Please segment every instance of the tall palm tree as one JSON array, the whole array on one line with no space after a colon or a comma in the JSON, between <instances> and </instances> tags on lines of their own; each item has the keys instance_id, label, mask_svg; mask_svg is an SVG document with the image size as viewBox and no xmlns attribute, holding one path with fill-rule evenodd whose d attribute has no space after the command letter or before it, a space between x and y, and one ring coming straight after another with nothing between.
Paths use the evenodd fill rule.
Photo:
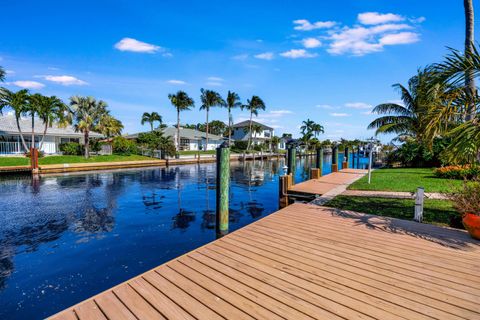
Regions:
<instances>
[{"instance_id":1,"label":"tall palm tree","mask_svg":"<svg viewBox=\"0 0 480 320\"><path fill-rule=\"evenodd\" d=\"M96 131L102 119L108 114L107 105L104 101L89 97L74 96L70 98L70 104L73 120L75 130L83 133L84 137L84 152L85 158L89 158L89 135L91 131Z\"/></svg>"},{"instance_id":2,"label":"tall palm tree","mask_svg":"<svg viewBox=\"0 0 480 320\"><path fill-rule=\"evenodd\" d=\"M315 124L315 122L309 119L302 121L302 125L300 128L301 131L303 135L306 135L308 133L312 133L313 129L313 127Z\"/></svg>"},{"instance_id":3,"label":"tall palm tree","mask_svg":"<svg viewBox=\"0 0 480 320\"><path fill-rule=\"evenodd\" d=\"M97 130L103 135L107 138L109 138L120 135L124 127L121 121L112 116L108 113L107 113L102 116L102 117L98 125Z\"/></svg>"},{"instance_id":4,"label":"tall palm tree","mask_svg":"<svg viewBox=\"0 0 480 320\"><path fill-rule=\"evenodd\" d=\"M16 92L13 92L5 88L0 88L0 113L7 107L13 110L16 119L16 123L17 127L25 152L28 152L28 147L25 141L20 125L19 121L22 116L26 115L29 107L29 93L27 89L23 89Z\"/></svg>"},{"instance_id":5,"label":"tall palm tree","mask_svg":"<svg viewBox=\"0 0 480 320\"><path fill-rule=\"evenodd\" d=\"M316 137L320 134L323 134L324 132L324 128L321 124L315 123L314 124L312 127L312 131L315 137Z\"/></svg>"},{"instance_id":6,"label":"tall palm tree","mask_svg":"<svg viewBox=\"0 0 480 320\"><path fill-rule=\"evenodd\" d=\"M5 69L4 71L3 67L0 66L0 82L3 82L5 80L6 74Z\"/></svg>"},{"instance_id":7,"label":"tall palm tree","mask_svg":"<svg viewBox=\"0 0 480 320\"><path fill-rule=\"evenodd\" d=\"M144 112L141 119L141 124L144 125L147 121L150 125L151 129L152 132L154 129L154 122L159 122L159 124L160 126L163 122L162 118L157 112L153 112L149 113L148 112Z\"/></svg>"},{"instance_id":8,"label":"tall palm tree","mask_svg":"<svg viewBox=\"0 0 480 320\"><path fill-rule=\"evenodd\" d=\"M181 150L180 149L180 112L183 111L190 110L190 108L194 106L194 100L188 96L189 95L185 92L180 90L175 94L169 94L168 97L170 100L172 104L176 109L177 111L177 151Z\"/></svg>"},{"instance_id":9,"label":"tall palm tree","mask_svg":"<svg viewBox=\"0 0 480 320\"><path fill-rule=\"evenodd\" d=\"M470 55L473 51L474 45L474 17L473 0L464 0L464 7L466 27L465 40L465 53ZM467 95L470 99L466 114L466 119L467 121L471 120L474 116L476 107L473 98L475 94L476 90L474 76L473 72L471 70L467 70L465 76L465 86Z\"/></svg>"},{"instance_id":10,"label":"tall palm tree","mask_svg":"<svg viewBox=\"0 0 480 320\"><path fill-rule=\"evenodd\" d=\"M278 146L281 140L281 138L277 136L273 136L270 140L271 146L273 150L274 151L276 152L278 148Z\"/></svg>"},{"instance_id":11,"label":"tall palm tree","mask_svg":"<svg viewBox=\"0 0 480 320\"><path fill-rule=\"evenodd\" d=\"M209 134L209 111L211 107L219 106L221 107L226 105L226 103L223 99L220 94L212 90L206 90L202 88L200 91L201 91L201 99L202 105L200 106L200 110L205 110L206 112L206 150L208 150Z\"/></svg>"},{"instance_id":12,"label":"tall palm tree","mask_svg":"<svg viewBox=\"0 0 480 320\"><path fill-rule=\"evenodd\" d=\"M247 104L242 106L242 109L247 109L250 113L249 133L249 137L247 146L247 150L249 150L251 145L252 135L252 133L253 115L258 116L258 112L261 110L265 110L266 108L265 104L261 98L255 95L250 99L247 99Z\"/></svg>"},{"instance_id":13,"label":"tall palm tree","mask_svg":"<svg viewBox=\"0 0 480 320\"><path fill-rule=\"evenodd\" d=\"M53 123L57 122L61 126L66 125L69 121L69 115L67 112L68 108L60 99L55 96L48 97L37 93L30 97L30 103L35 109L39 119L43 121L44 125L44 128L41 140L39 146L40 151L43 145L46 134L49 127L52 127Z\"/></svg>"},{"instance_id":14,"label":"tall palm tree","mask_svg":"<svg viewBox=\"0 0 480 320\"><path fill-rule=\"evenodd\" d=\"M239 95L236 93L228 90L226 102L228 111L228 141L230 146L231 144L231 138L232 128L233 124L232 109L237 108L241 108L242 106Z\"/></svg>"}]
</instances>

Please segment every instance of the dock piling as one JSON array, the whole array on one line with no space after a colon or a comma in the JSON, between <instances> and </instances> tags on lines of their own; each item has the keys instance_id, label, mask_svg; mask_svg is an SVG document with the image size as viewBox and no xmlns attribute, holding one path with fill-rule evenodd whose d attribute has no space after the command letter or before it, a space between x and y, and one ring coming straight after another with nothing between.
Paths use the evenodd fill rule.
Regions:
<instances>
[{"instance_id":1,"label":"dock piling","mask_svg":"<svg viewBox=\"0 0 480 320\"><path fill-rule=\"evenodd\" d=\"M293 174L295 165L296 155L296 151L295 147L289 146L288 150L287 151L287 168L288 166L287 174Z\"/></svg>"},{"instance_id":2,"label":"dock piling","mask_svg":"<svg viewBox=\"0 0 480 320\"><path fill-rule=\"evenodd\" d=\"M338 172L338 148L335 144L332 149L332 166L331 171L334 172Z\"/></svg>"},{"instance_id":3,"label":"dock piling","mask_svg":"<svg viewBox=\"0 0 480 320\"><path fill-rule=\"evenodd\" d=\"M347 147L345 147L344 152L344 159L342 163L342 169L347 169L348 167L349 148Z\"/></svg>"},{"instance_id":4,"label":"dock piling","mask_svg":"<svg viewBox=\"0 0 480 320\"><path fill-rule=\"evenodd\" d=\"M228 234L229 226L229 195L230 173L230 150L227 144L225 143L216 149L216 161L217 165L216 182L216 230L217 238Z\"/></svg>"},{"instance_id":5,"label":"dock piling","mask_svg":"<svg viewBox=\"0 0 480 320\"><path fill-rule=\"evenodd\" d=\"M356 158L357 162L357 169L360 169L360 146L357 146L357 160Z\"/></svg>"},{"instance_id":6,"label":"dock piling","mask_svg":"<svg viewBox=\"0 0 480 320\"><path fill-rule=\"evenodd\" d=\"M415 204L414 221L420 222L420 224L423 220L423 216L424 198L424 188L422 187L418 187L417 190L415 200Z\"/></svg>"},{"instance_id":7,"label":"dock piling","mask_svg":"<svg viewBox=\"0 0 480 320\"><path fill-rule=\"evenodd\" d=\"M293 179L291 174L286 174L282 176L280 176L279 183L279 208L284 208L288 206L289 204L288 190L292 187L293 183Z\"/></svg>"}]
</instances>

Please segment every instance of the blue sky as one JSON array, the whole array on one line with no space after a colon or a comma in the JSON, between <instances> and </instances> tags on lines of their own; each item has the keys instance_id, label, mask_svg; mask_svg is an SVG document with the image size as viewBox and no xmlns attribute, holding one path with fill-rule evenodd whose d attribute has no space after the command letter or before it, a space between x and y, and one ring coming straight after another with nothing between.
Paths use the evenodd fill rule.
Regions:
<instances>
[{"instance_id":1,"label":"blue sky","mask_svg":"<svg viewBox=\"0 0 480 320\"><path fill-rule=\"evenodd\" d=\"M215 89L224 96L229 89L238 92L243 101L255 94L265 101L268 109L259 115L258 120L274 127L277 135L286 132L298 135L301 121L309 118L325 126L326 132L321 138L367 138L374 134L365 128L374 117L368 112L373 105L399 99L390 86L396 82L405 83L418 67L441 60L447 52L446 47L462 48L464 33L463 2L457 0L391 1L369 0L334 1L140 1L6 1L2 5L3 32L0 41L0 63L8 72L6 86L12 89L29 88L34 92L58 96L66 100L73 95L91 95L108 102L113 114L124 123L126 134L148 129L139 125L142 112L158 111L169 125L175 122L175 112L166 95L183 89L197 101L195 110L182 113L182 123L205 122L205 113L198 110L200 88ZM225 108L211 111L210 119L227 120ZM247 119L248 114L239 110L234 113L235 122Z\"/></svg>"}]
</instances>

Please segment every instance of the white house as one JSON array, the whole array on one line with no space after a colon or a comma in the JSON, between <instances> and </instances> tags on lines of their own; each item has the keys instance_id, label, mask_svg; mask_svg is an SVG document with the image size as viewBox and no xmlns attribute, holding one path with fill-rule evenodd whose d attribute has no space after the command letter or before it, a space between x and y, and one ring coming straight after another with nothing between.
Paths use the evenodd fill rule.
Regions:
<instances>
[{"instance_id":1,"label":"white house","mask_svg":"<svg viewBox=\"0 0 480 320\"><path fill-rule=\"evenodd\" d=\"M21 154L25 153L20 136L15 117L12 113L6 115L0 116L0 155L8 155ZM41 150L46 154L60 154L59 145L68 142L74 142L83 143L83 134L80 132L76 132L72 126L61 127L55 124L48 128ZM31 146L31 118L21 118L19 121L20 128L28 148ZM38 148L44 132L44 122L36 117L34 123L35 145ZM95 132L90 132L90 138L99 138L103 136Z\"/></svg>"},{"instance_id":2,"label":"white house","mask_svg":"<svg viewBox=\"0 0 480 320\"><path fill-rule=\"evenodd\" d=\"M225 140L225 138L221 136L215 135L210 133L208 136L208 147L206 144L206 133L198 130L184 128L180 127L180 150L183 151L213 150L220 146ZM177 140L177 129L174 127L167 127L163 129L164 136L172 138L175 143ZM135 134L128 135L124 136L128 139L136 139L140 133Z\"/></svg>"},{"instance_id":3,"label":"white house","mask_svg":"<svg viewBox=\"0 0 480 320\"><path fill-rule=\"evenodd\" d=\"M263 143L270 139L274 136L274 129L270 127L255 121L251 121L253 126L259 126L262 130L259 132L252 132L252 143L255 145ZM248 141L249 137L249 131L250 121L246 120L233 125L233 131L232 138L236 141Z\"/></svg>"}]
</instances>

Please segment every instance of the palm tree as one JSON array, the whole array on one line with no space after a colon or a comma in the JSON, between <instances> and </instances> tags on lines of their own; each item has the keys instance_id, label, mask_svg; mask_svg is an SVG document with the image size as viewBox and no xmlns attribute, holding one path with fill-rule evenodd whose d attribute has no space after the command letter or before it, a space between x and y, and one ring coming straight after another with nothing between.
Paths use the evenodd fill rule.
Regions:
<instances>
[{"instance_id":1,"label":"palm tree","mask_svg":"<svg viewBox=\"0 0 480 320\"><path fill-rule=\"evenodd\" d=\"M185 92L180 90L175 94L169 94L168 97L170 100L172 104L176 109L177 111L177 151L181 150L180 149L180 112L183 111L190 110L190 108L194 106L194 100L188 96L189 95Z\"/></svg>"},{"instance_id":2,"label":"palm tree","mask_svg":"<svg viewBox=\"0 0 480 320\"><path fill-rule=\"evenodd\" d=\"M30 97L30 105L32 105L36 111L40 120L42 120L44 124L44 128L42 137L39 146L40 151L43 145L46 134L49 127L52 127L53 123L56 122L61 126L66 125L69 121L69 116L67 112L68 108L60 99L55 96L48 97L37 93Z\"/></svg>"},{"instance_id":3,"label":"palm tree","mask_svg":"<svg viewBox=\"0 0 480 320\"><path fill-rule=\"evenodd\" d=\"M300 129L303 135L305 135L312 132L312 129L315 124L315 122L309 119L305 120L307 121L302 121L302 127L301 125Z\"/></svg>"},{"instance_id":4,"label":"palm tree","mask_svg":"<svg viewBox=\"0 0 480 320\"><path fill-rule=\"evenodd\" d=\"M206 90L202 88L200 91L201 91L201 99L202 105L200 106L200 110L205 110L206 112L206 150L208 150L209 134L209 111L211 107L219 106L221 107L226 105L226 103L223 99L220 94L212 90Z\"/></svg>"},{"instance_id":5,"label":"palm tree","mask_svg":"<svg viewBox=\"0 0 480 320\"><path fill-rule=\"evenodd\" d=\"M466 26L465 41L465 53L470 55L473 51L474 45L474 17L473 0L464 0L464 6ZM471 98L467 109L466 118L467 121L471 120L474 116L475 112L475 104L473 101L473 97L475 94L476 90L473 71L467 70L465 76L465 87L467 94L467 96Z\"/></svg>"},{"instance_id":6,"label":"palm tree","mask_svg":"<svg viewBox=\"0 0 480 320\"><path fill-rule=\"evenodd\" d=\"M5 80L6 74L5 70L0 66L0 81L3 82Z\"/></svg>"},{"instance_id":7,"label":"palm tree","mask_svg":"<svg viewBox=\"0 0 480 320\"><path fill-rule=\"evenodd\" d=\"M144 125L147 121L150 125L151 129L152 132L154 129L154 122L159 122L159 126L160 125L163 123L162 118L157 112L147 113L149 112L144 112L141 119L141 124Z\"/></svg>"},{"instance_id":8,"label":"palm tree","mask_svg":"<svg viewBox=\"0 0 480 320\"><path fill-rule=\"evenodd\" d=\"M26 114L28 110L29 93L27 89L23 89L16 92L13 92L5 88L0 88L0 114L4 108L8 107L12 109L14 113L16 120L17 127L25 152L28 152L28 147L25 141L19 122L20 118Z\"/></svg>"},{"instance_id":9,"label":"palm tree","mask_svg":"<svg viewBox=\"0 0 480 320\"><path fill-rule=\"evenodd\" d=\"M70 98L70 104L73 120L75 130L83 133L84 137L84 152L85 158L89 158L89 135L91 131L96 131L102 119L108 114L107 105L104 101L100 100L98 101L92 97L74 96Z\"/></svg>"},{"instance_id":10,"label":"palm tree","mask_svg":"<svg viewBox=\"0 0 480 320\"><path fill-rule=\"evenodd\" d=\"M278 148L278 143L279 145L280 141L281 138L277 136L273 136L270 140L271 146L273 150L274 151L276 152Z\"/></svg>"},{"instance_id":11,"label":"palm tree","mask_svg":"<svg viewBox=\"0 0 480 320\"><path fill-rule=\"evenodd\" d=\"M228 91L227 96L226 105L227 103L228 115L228 137L229 147L231 144L231 137L233 122L232 113L232 109L237 108L241 108L242 106L239 95L238 94L234 92Z\"/></svg>"},{"instance_id":12,"label":"palm tree","mask_svg":"<svg viewBox=\"0 0 480 320\"><path fill-rule=\"evenodd\" d=\"M321 125L317 123L316 123L311 127L313 133L316 138L319 134L323 134L324 132L324 127Z\"/></svg>"},{"instance_id":13,"label":"palm tree","mask_svg":"<svg viewBox=\"0 0 480 320\"><path fill-rule=\"evenodd\" d=\"M249 133L249 137L247 146L247 150L249 150L250 146L251 146L252 134L253 115L258 116L258 112L261 110L265 110L266 108L265 104L261 98L255 95L250 99L247 99L247 104L242 106L242 110L244 108L248 110L250 113Z\"/></svg>"},{"instance_id":14,"label":"palm tree","mask_svg":"<svg viewBox=\"0 0 480 320\"><path fill-rule=\"evenodd\" d=\"M98 125L97 130L103 135L107 138L109 138L120 135L124 127L121 121L115 118L108 113L103 115Z\"/></svg>"}]
</instances>

